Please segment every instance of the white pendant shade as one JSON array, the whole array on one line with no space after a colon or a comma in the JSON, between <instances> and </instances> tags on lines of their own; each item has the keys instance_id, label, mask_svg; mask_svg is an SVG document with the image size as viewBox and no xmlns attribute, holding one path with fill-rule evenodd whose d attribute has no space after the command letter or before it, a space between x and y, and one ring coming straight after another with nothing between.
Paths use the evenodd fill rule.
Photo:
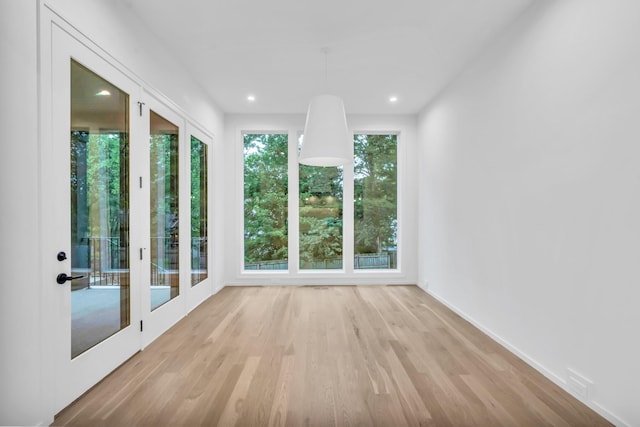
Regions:
<instances>
[{"instance_id":1,"label":"white pendant shade","mask_svg":"<svg viewBox=\"0 0 640 427\"><path fill-rule=\"evenodd\" d=\"M299 163L314 166L340 166L352 161L352 142L348 131L344 106L342 99L333 95L321 95L313 98L310 103L307 114L301 151L299 157Z\"/></svg>"}]
</instances>

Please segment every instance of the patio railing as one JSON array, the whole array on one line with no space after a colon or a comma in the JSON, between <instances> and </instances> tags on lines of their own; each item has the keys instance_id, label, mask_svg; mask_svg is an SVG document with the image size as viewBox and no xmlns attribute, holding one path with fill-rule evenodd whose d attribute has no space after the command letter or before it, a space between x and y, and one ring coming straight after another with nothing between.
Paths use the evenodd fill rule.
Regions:
<instances>
[{"instance_id":1,"label":"patio railing","mask_svg":"<svg viewBox=\"0 0 640 427\"><path fill-rule=\"evenodd\" d=\"M397 258L395 252L378 254L356 254L354 257L354 269L393 269L397 268ZM268 260L257 262L245 263L244 269L249 271L260 270L288 270L288 260ZM342 269L343 265L342 258L335 258L333 259L321 259L301 262L301 269Z\"/></svg>"},{"instance_id":2,"label":"patio railing","mask_svg":"<svg viewBox=\"0 0 640 427\"><path fill-rule=\"evenodd\" d=\"M128 244L121 244L120 237L93 237L81 239L77 244L72 246L72 258L73 265L72 270L73 274L80 274L86 277L73 282L73 289L82 288L90 286L117 286L129 284L129 262L130 256ZM178 247L168 238L161 237L152 239L153 252L159 255L157 262L151 262L151 286L170 286L174 281L179 271L178 262ZM201 249L202 243L200 238L195 238L192 244L192 261L196 260L204 266L206 258ZM147 254L152 253L151 249Z\"/></svg>"}]
</instances>

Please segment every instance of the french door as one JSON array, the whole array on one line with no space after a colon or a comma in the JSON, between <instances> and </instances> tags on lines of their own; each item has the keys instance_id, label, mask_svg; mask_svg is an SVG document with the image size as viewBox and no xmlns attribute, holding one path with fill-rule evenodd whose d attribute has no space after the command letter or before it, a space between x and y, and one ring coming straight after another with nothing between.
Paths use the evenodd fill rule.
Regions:
<instances>
[{"instance_id":1,"label":"french door","mask_svg":"<svg viewBox=\"0 0 640 427\"><path fill-rule=\"evenodd\" d=\"M189 238L188 227L189 223L188 194L184 189L188 179L186 171L185 135L183 119L151 94L143 90L144 103L139 109L144 129L140 149L145 170L140 174L139 183L141 196L145 203L139 214L144 218L143 225L144 243L140 252L143 268L141 277L143 325L142 346L144 347L176 322L186 311L186 301L189 261L188 252Z\"/></svg>"},{"instance_id":2,"label":"french door","mask_svg":"<svg viewBox=\"0 0 640 427\"><path fill-rule=\"evenodd\" d=\"M179 116L140 88L137 83L65 31L53 25L51 36L51 139L46 151L51 154L43 168L44 180L43 204L50 207L44 223L47 261L51 289L45 293L51 297L52 364L55 374L55 410L63 408L167 329L186 313L186 294L189 288L189 226L188 191L181 190L189 178L186 174L184 124Z\"/></svg>"}]
</instances>

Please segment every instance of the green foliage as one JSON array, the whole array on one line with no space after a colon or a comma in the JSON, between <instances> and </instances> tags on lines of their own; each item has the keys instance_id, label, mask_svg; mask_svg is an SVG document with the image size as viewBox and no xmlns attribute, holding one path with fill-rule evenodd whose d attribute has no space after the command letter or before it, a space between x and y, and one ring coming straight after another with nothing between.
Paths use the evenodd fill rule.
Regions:
<instances>
[{"instance_id":1,"label":"green foliage","mask_svg":"<svg viewBox=\"0 0 640 427\"><path fill-rule=\"evenodd\" d=\"M287 228L288 196L288 134L254 134L244 136L244 221L245 263L272 260L282 260L288 258L288 232Z\"/></svg>"},{"instance_id":2,"label":"green foliage","mask_svg":"<svg viewBox=\"0 0 640 427\"><path fill-rule=\"evenodd\" d=\"M150 182L151 210L151 223L152 237L167 239L166 244L174 246L178 244L179 194L179 170L178 147L179 143L177 133L155 133L150 136ZM164 234L161 230L158 236L159 229L164 229Z\"/></svg>"},{"instance_id":3,"label":"green foliage","mask_svg":"<svg viewBox=\"0 0 640 427\"><path fill-rule=\"evenodd\" d=\"M207 220L207 203L208 199L207 184L207 177L208 173L207 162L207 145L193 136L191 138L191 198L191 234L192 238L202 238L206 237Z\"/></svg>"},{"instance_id":4,"label":"green foliage","mask_svg":"<svg viewBox=\"0 0 640 427\"><path fill-rule=\"evenodd\" d=\"M343 211L343 172L341 167L319 167L300 165L299 174L299 192L300 200L299 221L300 233L299 244L300 268L315 268L315 262L319 261L341 259L342 255Z\"/></svg>"},{"instance_id":5,"label":"green foliage","mask_svg":"<svg viewBox=\"0 0 640 427\"><path fill-rule=\"evenodd\" d=\"M70 143L71 171L70 179L72 202L72 219L83 222L82 228L88 232L90 237L120 237L120 228L127 224L128 214L128 150L127 135L118 133L90 134L85 131L72 131ZM90 221L90 213L92 211L101 212L105 219L101 221Z\"/></svg>"},{"instance_id":6,"label":"green foliage","mask_svg":"<svg viewBox=\"0 0 640 427\"><path fill-rule=\"evenodd\" d=\"M191 280L193 286L208 277L207 268L208 255L207 251L208 231L208 177L207 145L191 135L190 147L191 159L191 178L190 182L191 186L191 267L192 271Z\"/></svg>"},{"instance_id":7,"label":"green foliage","mask_svg":"<svg viewBox=\"0 0 640 427\"><path fill-rule=\"evenodd\" d=\"M71 236L74 267L88 268L89 256L88 252L89 238L108 238L111 253L109 257L112 267L119 268L129 264L125 254L120 248L128 246L129 200L128 175L128 138L126 133L90 133L85 130L72 130L70 137Z\"/></svg>"},{"instance_id":8,"label":"green foliage","mask_svg":"<svg viewBox=\"0 0 640 427\"><path fill-rule=\"evenodd\" d=\"M396 247L397 243L397 135L364 135L355 135L354 152L354 216L355 254L376 253L381 253L385 248Z\"/></svg>"},{"instance_id":9,"label":"green foliage","mask_svg":"<svg viewBox=\"0 0 640 427\"><path fill-rule=\"evenodd\" d=\"M245 161L244 176L245 258L245 264L275 260L286 260L288 240L287 229L288 182L287 135L260 134L245 135L244 144ZM355 254L381 254L397 246L397 135L356 135L354 142L354 210ZM299 255L301 268L341 268L343 242L343 171L341 167L318 167L299 165Z\"/></svg>"}]
</instances>

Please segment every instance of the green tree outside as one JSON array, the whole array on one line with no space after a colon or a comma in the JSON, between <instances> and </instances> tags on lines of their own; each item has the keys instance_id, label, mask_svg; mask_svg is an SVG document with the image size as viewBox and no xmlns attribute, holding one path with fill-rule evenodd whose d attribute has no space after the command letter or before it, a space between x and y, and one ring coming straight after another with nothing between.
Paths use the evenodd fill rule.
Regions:
<instances>
[{"instance_id":1,"label":"green tree outside","mask_svg":"<svg viewBox=\"0 0 640 427\"><path fill-rule=\"evenodd\" d=\"M288 249L288 134L246 134L244 138L244 199L245 269L287 269ZM355 268L396 268L397 224L397 135L367 135L361 134L354 137L354 238L356 261L359 257L370 259L361 266L358 262ZM319 167L299 165L299 268L304 269L339 269L343 267L343 167Z\"/></svg>"},{"instance_id":2,"label":"green tree outside","mask_svg":"<svg viewBox=\"0 0 640 427\"><path fill-rule=\"evenodd\" d=\"M386 252L393 254L390 264L390 268L396 268L395 261L395 252L397 245L397 135L375 135L357 134L354 140L354 254L382 254Z\"/></svg>"},{"instance_id":3,"label":"green tree outside","mask_svg":"<svg viewBox=\"0 0 640 427\"><path fill-rule=\"evenodd\" d=\"M300 269L342 269L343 225L343 172L342 167L319 167L304 165L299 165L299 226L300 230L299 245Z\"/></svg>"},{"instance_id":4,"label":"green tree outside","mask_svg":"<svg viewBox=\"0 0 640 427\"><path fill-rule=\"evenodd\" d=\"M244 139L244 255L245 266L254 263L269 261L280 261L288 259L288 228L287 224L288 206L288 134L245 134ZM280 263L279 268L286 269L286 265Z\"/></svg>"}]
</instances>

